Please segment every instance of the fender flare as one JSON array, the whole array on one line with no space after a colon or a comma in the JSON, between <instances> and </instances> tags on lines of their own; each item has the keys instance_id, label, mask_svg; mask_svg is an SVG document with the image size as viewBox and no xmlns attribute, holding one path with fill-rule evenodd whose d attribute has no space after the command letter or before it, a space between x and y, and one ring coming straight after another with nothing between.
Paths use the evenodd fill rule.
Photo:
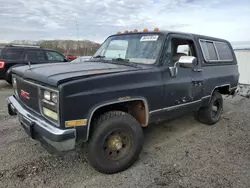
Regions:
<instances>
[{"instance_id":1,"label":"fender flare","mask_svg":"<svg viewBox=\"0 0 250 188\"><path fill-rule=\"evenodd\" d=\"M236 90L238 86L232 87L231 84L225 84L221 85L215 86L211 93L209 101L209 104L212 98L212 96L215 90L219 88L227 86L229 89L228 91L229 93L233 91L234 90Z\"/></svg>"},{"instance_id":2,"label":"fender flare","mask_svg":"<svg viewBox=\"0 0 250 188\"><path fill-rule=\"evenodd\" d=\"M108 105L123 103L133 101L142 101L144 103L146 115L146 125L148 125L149 119L149 108L147 100L145 97L135 97L133 98L122 100L117 99L109 101L106 101L100 104L94 106L90 111L89 115L88 116L87 127L87 131L86 142L89 138L89 133L91 125L92 118L95 112L99 109L106 106L110 106Z\"/></svg>"}]
</instances>

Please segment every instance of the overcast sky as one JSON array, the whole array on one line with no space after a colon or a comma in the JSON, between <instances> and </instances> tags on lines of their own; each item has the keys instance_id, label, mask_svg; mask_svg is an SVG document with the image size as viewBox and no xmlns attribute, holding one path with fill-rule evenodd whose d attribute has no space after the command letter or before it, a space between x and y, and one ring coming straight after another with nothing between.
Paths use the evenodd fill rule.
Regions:
<instances>
[{"instance_id":1,"label":"overcast sky","mask_svg":"<svg viewBox=\"0 0 250 188\"><path fill-rule=\"evenodd\" d=\"M158 27L163 30L173 30L189 32L214 36L224 38L231 41L250 41L250 0L102 0L8 0L0 0L0 42L16 40L67 39L76 39L77 34L76 29L76 19L79 26L79 38L101 42L109 35L120 31L137 29L141 30L144 28L152 29Z\"/></svg>"}]
</instances>

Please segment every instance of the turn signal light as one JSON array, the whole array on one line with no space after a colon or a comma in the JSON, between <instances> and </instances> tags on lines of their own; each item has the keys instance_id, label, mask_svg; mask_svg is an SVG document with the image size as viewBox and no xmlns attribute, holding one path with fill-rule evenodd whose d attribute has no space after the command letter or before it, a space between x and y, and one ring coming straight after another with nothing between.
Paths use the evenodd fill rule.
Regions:
<instances>
[{"instance_id":1,"label":"turn signal light","mask_svg":"<svg viewBox=\"0 0 250 188\"><path fill-rule=\"evenodd\" d=\"M148 32L148 29L146 28L142 30L144 31L142 32Z\"/></svg>"},{"instance_id":2,"label":"turn signal light","mask_svg":"<svg viewBox=\"0 0 250 188\"><path fill-rule=\"evenodd\" d=\"M70 127L81 126L85 126L87 124L87 120L86 119L82 119L80 120L66 121L65 123L66 127Z\"/></svg>"},{"instance_id":3,"label":"turn signal light","mask_svg":"<svg viewBox=\"0 0 250 188\"><path fill-rule=\"evenodd\" d=\"M5 62L1 61L0 62L0 69L4 68Z\"/></svg>"}]
</instances>

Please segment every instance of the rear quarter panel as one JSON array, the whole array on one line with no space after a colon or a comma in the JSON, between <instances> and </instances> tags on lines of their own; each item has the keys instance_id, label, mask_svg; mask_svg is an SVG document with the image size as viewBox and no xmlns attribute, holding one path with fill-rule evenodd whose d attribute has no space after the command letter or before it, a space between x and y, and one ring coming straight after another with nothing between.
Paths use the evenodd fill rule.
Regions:
<instances>
[{"instance_id":1,"label":"rear quarter panel","mask_svg":"<svg viewBox=\"0 0 250 188\"><path fill-rule=\"evenodd\" d=\"M210 62L206 62L203 55L201 47L199 41L200 37L196 37L196 42L198 43L199 55L201 60L202 60L201 64L203 71L204 86L203 90L204 96L212 95L212 91L213 92L215 88L223 86L229 86L229 89L236 89L239 79L239 73L236 56L235 55L233 49L231 45L228 41L220 39L208 38L207 39L208 40L223 42L227 43L231 51L233 56L233 60L231 61L224 61ZM205 40L206 40L206 38L201 38Z\"/></svg>"}]
</instances>

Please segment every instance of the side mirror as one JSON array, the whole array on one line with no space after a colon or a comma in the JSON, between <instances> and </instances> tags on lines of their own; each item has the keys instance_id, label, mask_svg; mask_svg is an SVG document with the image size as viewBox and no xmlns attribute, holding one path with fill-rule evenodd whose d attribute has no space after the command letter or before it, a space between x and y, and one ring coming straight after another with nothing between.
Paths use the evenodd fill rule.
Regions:
<instances>
[{"instance_id":1,"label":"side mirror","mask_svg":"<svg viewBox=\"0 0 250 188\"><path fill-rule=\"evenodd\" d=\"M177 64L178 62L179 66L186 68L193 68L193 66L197 64L197 60L196 57L192 56L181 56L178 61Z\"/></svg>"},{"instance_id":2,"label":"side mirror","mask_svg":"<svg viewBox=\"0 0 250 188\"><path fill-rule=\"evenodd\" d=\"M172 77L175 77L177 75L178 71L178 66L186 68L193 68L193 66L197 64L197 60L196 57L192 56L181 56L178 61L174 64L174 67L169 67L170 73Z\"/></svg>"}]
</instances>

